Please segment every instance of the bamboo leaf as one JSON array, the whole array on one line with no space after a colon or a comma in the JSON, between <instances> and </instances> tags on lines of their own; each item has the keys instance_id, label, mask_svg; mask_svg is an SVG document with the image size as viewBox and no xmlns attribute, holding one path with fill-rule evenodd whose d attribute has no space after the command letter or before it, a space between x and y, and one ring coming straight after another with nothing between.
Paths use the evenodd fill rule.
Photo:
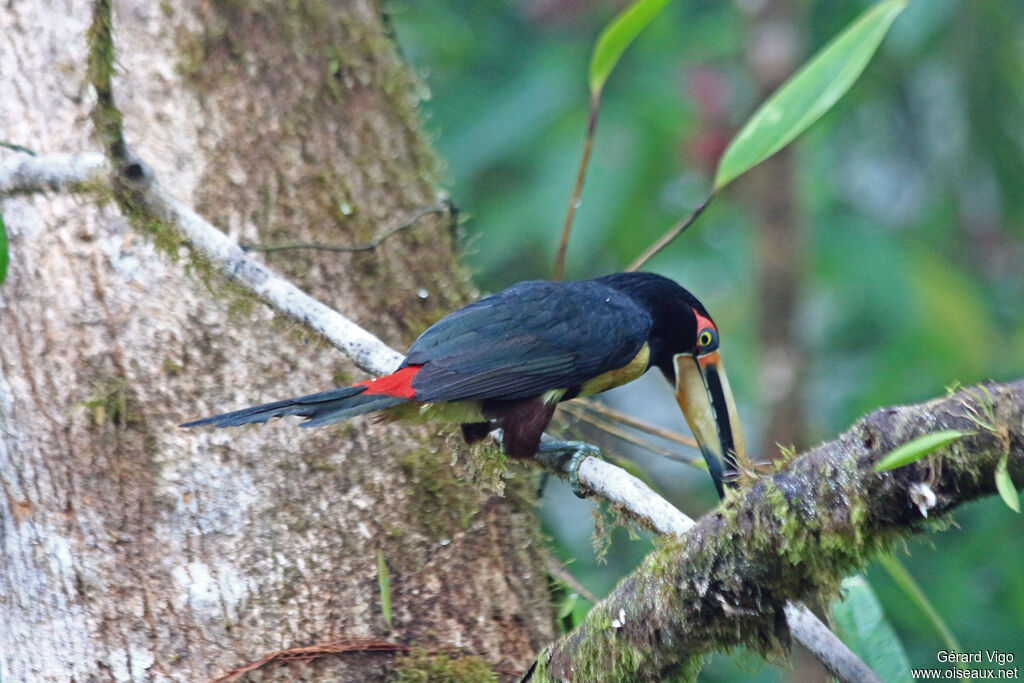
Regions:
<instances>
[{"instance_id":1,"label":"bamboo leaf","mask_svg":"<svg viewBox=\"0 0 1024 683\"><path fill-rule=\"evenodd\" d=\"M591 58L589 70L589 84L592 96L596 97L601 91L607 79L625 50L642 31L667 4L669 0L638 0L620 13L604 28L598 38Z\"/></svg>"},{"instance_id":2,"label":"bamboo leaf","mask_svg":"<svg viewBox=\"0 0 1024 683\"><path fill-rule=\"evenodd\" d=\"M949 444L966 435L966 433L958 430L944 430L930 433L914 439L896 448L875 464L874 471L880 472L897 468L913 463L932 452Z\"/></svg>"},{"instance_id":3,"label":"bamboo leaf","mask_svg":"<svg viewBox=\"0 0 1024 683\"><path fill-rule=\"evenodd\" d=\"M764 103L745 124L726 149L720 162L714 185L716 191L779 150L808 128L832 107L849 89L863 71L894 20L906 8L907 0L888 0L869 9L831 41Z\"/></svg>"},{"instance_id":4,"label":"bamboo leaf","mask_svg":"<svg viewBox=\"0 0 1024 683\"><path fill-rule=\"evenodd\" d=\"M888 682L911 683L910 666L904 649L896 633L886 617L877 597L864 577L858 575L845 578L842 585L845 598L833 607L833 614L841 639L883 680Z\"/></svg>"},{"instance_id":5,"label":"bamboo leaf","mask_svg":"<svg viewBox=\"0 0 1024 683\"><path fill-rule=\"evenodd\" d=\"M9 260L8 243L6 228L3 221L2 213L0 213L0 284L2 284L5 279Z\"/></svg>"},{"instance_id":6,"label":"bamboo leaf","mask_svg":"<svg viewBox=\"0 0 1024 683\"><path fill-rule=\"evenodd\" d=\"M378 581L380 590L381 604L382 612L389 631L392 628L390 582L389 573L383 553L378 548L377 555Z\"/></svg>"},{"instance_id":7,"label":"bamboo leaf","mask_svg":"<svg viewBox=\"0 0 1024 683\"><path fill-rule=\"evenodd\" d=\"M995 475L995 481L996 487L1000 495L1007 506L1014 511L1020 513L1020 507L1019 496L1008 471L1008 452L1006 452L998 463Z\"/></svg>"}]
</instances>

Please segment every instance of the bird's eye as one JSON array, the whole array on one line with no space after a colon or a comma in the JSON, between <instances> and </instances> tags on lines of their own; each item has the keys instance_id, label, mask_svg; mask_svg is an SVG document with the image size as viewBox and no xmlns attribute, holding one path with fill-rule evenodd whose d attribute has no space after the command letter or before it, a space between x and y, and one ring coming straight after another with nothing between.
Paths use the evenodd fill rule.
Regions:
<instances>
[{"instance_id":1,"label":"bird's eye","mask_svg":"<svg viewBox=\"0 0 1024 683\"><path fill-rule=\"evenodd\" d=\"M700 350L704 350L709 351L717 348L718 340L715 330L711 328L706 328L701 330L698 336L698 343Z\"/></svg>"}]
</instances>

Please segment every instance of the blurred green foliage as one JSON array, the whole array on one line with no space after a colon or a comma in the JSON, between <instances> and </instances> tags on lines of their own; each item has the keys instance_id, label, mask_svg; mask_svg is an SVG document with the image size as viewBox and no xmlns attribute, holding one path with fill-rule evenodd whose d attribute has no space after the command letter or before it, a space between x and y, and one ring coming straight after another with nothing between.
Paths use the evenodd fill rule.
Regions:
<instances>
[{"instance_id":1,"label":"blurred green foliage","mask_svg":"<svg viewBox=\"0 0 1024 683\"><path fill-rule=\"evenodd\" d=\"M1018 0L914 0L898 20L863 76L833 110L794 143L804 250L792 256L801 265L803 298L798 321L801 349L808 362L808 443L834 436L863 413L879 407L940 396L948 385L1024 377L1024 4ZM596 36L623 3L597 0L451 0L442 4L393 0L385 4L406 55L432 96L422 105L446 166L454 200L469 217L461 245L482 289L493 291L519 280L549 275L583 140L588 108L587 64ZM670 4L626 52L604 89L594 154L569 250L567 278L584 278L621 269L707 193L718 154L758 103L745 58L748 25L738 3L678 0ZM960 527L910 544L905 564L968 650L1001 648L1024 660L1024 537L1020 518L993 496L955 515ZM646 266L676 279L702 299L716 318L750 443L760 415L759 354L756 325L758 252L749 207L754 200L740 178L685 235ZM650 547L618 533L607 565L594 566L588 538L568 535L552 520L557 555L578 558L572 573L601 595ZM914 666L930 666L942 643L883 571L867 573ZM872 3L865 0L793 1L793 24L804 61ZM698 479L696 495L672 463L653 478L692 515L714 503L706 480ZM706 680L777 680L787 672L734 656L708 666ZM549 504L591 526L587 506L548 488Z\"/></svg>"},{"instance_id":2,"label":"blurred green foliage","mask_svg":"<svg viewBox=\"0 0 1024 683\"><path fill-rule=\"evenodd\" d=\"M833 607L836 630L845 643L887 683L911 683L910 665L896 635L889 624L874 592L862 576L854 575L843 581L844 598Z\"/></svg>"}]
</instances>

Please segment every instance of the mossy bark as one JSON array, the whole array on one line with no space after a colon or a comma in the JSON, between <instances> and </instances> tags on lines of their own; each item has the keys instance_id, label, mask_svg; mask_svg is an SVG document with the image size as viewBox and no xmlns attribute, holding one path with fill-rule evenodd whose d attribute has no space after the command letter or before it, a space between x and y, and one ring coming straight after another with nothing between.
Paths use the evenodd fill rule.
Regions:
<instances>
[{"instance_id":1,"label":"mossy bark","mask_svg":"<svg viewBox=\"0 0 1024 683\"><path fill-rule=\"evenodd\" d=\"M530 681L627 681L694 680L705 655L742 645L767 655L785 651L790 641L783 612L785 602L835 597L841 578L904 536L948 524L947 513L960 504L994 493L996 464L1008 453L1009 473L1018 486L1024 481L1024 379L1010 384L978 386L926 404L879 410L867 416L836 440L812 450L729 496L720 508L700 519L691 533L656 550L601 603L593 608L583 624L541 654ZM969 435L909 466L876 474L873 465L898 445L942 429L960 429Z\"/></svg>"},{"instance_id":2,"label":"mossy bark","mask_svg":"<svg viewBox=\"0 0 1024 683\"><path fill-rule=\"evenodd\" d=\"M0 296L4 343L0 347L0 522L7 561L0 563L0 668L10 680L202 680L274 651L349 636L374 636L412 645L459 648L494 665L520 669L554 633L541 546L522 468L502 498L459 478L467 456L451 433L362 420L312 431L288 425L186 433L175 426L187 418L329 387L364 375L340 355L195 266L185 246L144 215L125 215L111 202L98 207L88 199L37 196L2 199L14 257ZM436 201L435 161L418 127L416 85L398 56L376 3L181 2L113 2L115 65L110 82L128 146L152 166L161 184L240 240L360 243ZM266 256L269 265L400 349L439 313L467 301L471 291L453 255L451 216L431 215L366 254L291 252ZM0 100L1 137L43 152L108 148L90 123L95 104L87 75L89 4L18 3L0 15L0 28L14 50L0 53L8 95ZM302 680L385 680L393 674L392 654L327 656L302 665ZM378 550L389 568L392 630L384 623L377 577ZM294 681L296 670L271 666L249 677Z\"/></svg>"}]
</instances>

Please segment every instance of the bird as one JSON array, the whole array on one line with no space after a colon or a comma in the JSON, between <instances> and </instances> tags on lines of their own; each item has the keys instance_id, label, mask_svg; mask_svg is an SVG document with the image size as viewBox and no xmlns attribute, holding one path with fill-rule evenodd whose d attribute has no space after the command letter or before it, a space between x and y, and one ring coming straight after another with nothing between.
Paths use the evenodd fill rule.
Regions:
<instances>
[{"instance_id":1,"label":"bird","mask_svg":"<svg viewBox=\"0 0 1024 683\"><path fill-rule=\"evenodd\" d=\"M652 273L625 272L579 281L528 280L480 299L442 318L414 340L400 366L391 374L334 389L245 408L184 423L181 427L232 427L292 415L306 418L301 427L321 426L375 411L389 417L459 424L466 443L473 444L500 427L502 446L509 458L528 459L543 453L572 452L575 470L586 443L541 441L558 403L597 394L634 380L656 367L674 389L677 402L698 443L719 497L725 496L723 485L735 480L745 454L735 402L720 358L718 329L704 306L687 290L669 278Z\"/></svg>"}]
</instances>

